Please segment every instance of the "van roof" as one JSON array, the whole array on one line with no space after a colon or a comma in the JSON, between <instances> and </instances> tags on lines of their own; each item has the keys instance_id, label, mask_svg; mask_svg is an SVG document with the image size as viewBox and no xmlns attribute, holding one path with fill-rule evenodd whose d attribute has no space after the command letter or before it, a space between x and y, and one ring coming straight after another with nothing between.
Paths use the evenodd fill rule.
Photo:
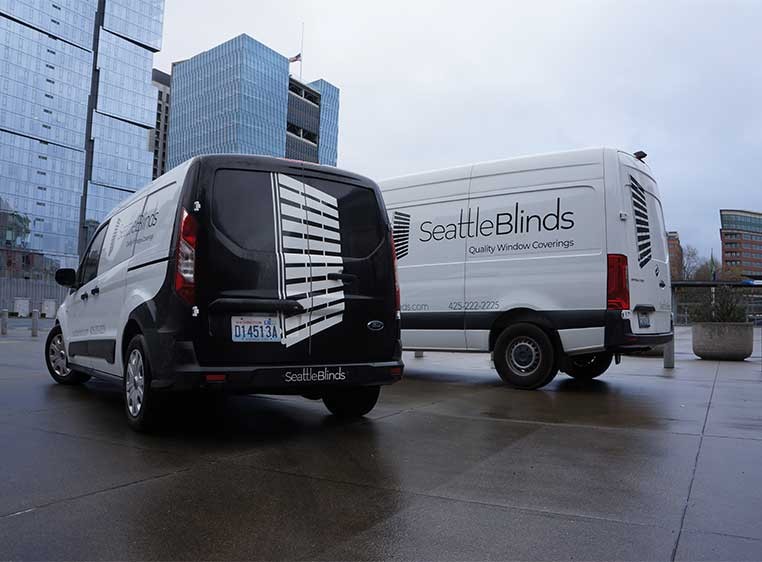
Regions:
<instances>
[{"instance_id":1,"label":"van roof","mask_svg":"<svg viewBox=\"0 0 762 562\"><path fill-rule=\"evenodd\" d=\"M336 176L340 176L347 180L366 184L377 185L373 181L366 177L339 168L283 158L255 155L229 154L210 154L192 157L154 180L149 184L132 194L126 199L119 203L101 222L105 222L135 201L153 192L174 182L183 181L189 169L194 163L209 162L233 166L237 164L255 165L264 168L271 168L275 171L286 171L290 168L296 171L307 171L329 173Z\"/></svg>"},{"instance_id":2,"label":"van roof","mask_svg":"<svg viewBox=\"0 0 762 562\"><path fill-rule=\"evenodd\" d=\"M435 183L446 180L454 180L500 173L509 173L519 171L539 171L547 169L577 166L598 165L602 166L606 152L623 154L628 156L647 170L648 166L643 162L639 161L631 154L617 149L605 147L595 147L556 152L520 156L504 159L481 162L449 168L433 170L389 178L379 182L383 191L403 188L411 185L411 180L416 179L415 185L430 183Z\"/></svg>"}]
</instances>

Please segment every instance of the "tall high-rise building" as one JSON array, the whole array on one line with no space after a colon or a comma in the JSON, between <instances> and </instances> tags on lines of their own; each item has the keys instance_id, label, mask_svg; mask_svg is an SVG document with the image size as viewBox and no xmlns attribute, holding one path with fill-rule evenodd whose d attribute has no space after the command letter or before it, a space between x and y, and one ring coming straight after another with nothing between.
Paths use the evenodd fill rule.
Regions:
<instances>
[{"instance_id":1,"label":"tall high-rise building","mask_svg":"<svg viewBox=\"0 0 762 562\"><path fill-rule=\"evenodd\" d=\"M679 233L675 231L669 231L667 234L668 248L670 268L671 280L682 280L684 275L684 265L683 250L680 242Z\"/></svg>"},{"instance_id":2,"label":"tall high-rise building","mask_svg":"<svg viewBox=\"0 0 762 562\"><path fill-rule=\"evenodd\" d=\"M244 34L189 59L172 64L172 102L170 110L168 169L196 155L214 153L242 153L284 157L335 166L337 161L339 98L339 89L325 80L304 83L289 75L289 59Z\"/></svg>"},{"instance_id":3,"label":"tall high-rise building","mask_svg":"<svg viewBox=\"0 0 762 562\"><path fill-rule=\"evenodd\" d=\"M721 224L720 234L722 243L722 257L724 269L731 269L753 278L762 278L762 213L742 210L720 210Z\"/></svg>"},{"instance_id":4,"label":"tall high-rise building","mask_svg":"<svg viewBox=\"0 0 762 562\"><path fill-rule=\"evenodd\" d=\"M164 0L0 0L0 117L0 277L20 276L27 279L43 279L60 266L76 267L79 255L93 230L114 205L152 179L153 149L149 140L155 123L156 91L151 82L153 54L161 47Z\"/></svg>"},{"instance_id":5,"label":"tall high-rise building","mask_svg":"<svg viewBox=\"0 0 762 562\"><path fill-rule=\"evenodd\" d=\"M170 93L170 89L171 76L157 69L153 69L152 82L157 91L156 120L152 143L154 155L153 164L153 178L155 179L166 172L168 127L169 119Z\"/></svg>"}]
</instances>

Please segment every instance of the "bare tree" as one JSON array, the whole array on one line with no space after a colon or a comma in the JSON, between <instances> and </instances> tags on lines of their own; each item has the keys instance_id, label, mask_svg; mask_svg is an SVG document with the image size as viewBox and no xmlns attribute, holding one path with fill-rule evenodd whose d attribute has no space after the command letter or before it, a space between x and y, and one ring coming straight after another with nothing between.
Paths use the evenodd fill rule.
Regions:
<instances>
[{"instance_id":1,"label":"bare tree","mask_svg":"<svg viewBox=\"0 0 762 562\"><path fill-rule=\"evenodd\" d=\"M692 280L696 279L696 276L700 269L705 265L708 270L708 260L700 256L696 247L689 245L685 245L683 252L683 279L688 280Z\"/></svg>"}]
</instances>

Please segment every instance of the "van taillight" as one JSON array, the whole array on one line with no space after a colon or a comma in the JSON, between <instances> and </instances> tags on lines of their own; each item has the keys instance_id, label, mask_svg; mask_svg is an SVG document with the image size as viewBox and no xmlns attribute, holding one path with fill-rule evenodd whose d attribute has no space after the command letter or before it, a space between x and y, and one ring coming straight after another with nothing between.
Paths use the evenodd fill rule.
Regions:
<instances>
[{"instance_id":1,"label":"van taillight","mask_svg":"<svg viewBox=\"0 0 762 562\"><path fill-rule=\"evenodd\" d=\"M180 297L186 302L191 305L195 304L195 256L198 227L197 220L183 208L176 257L175 282L175 290Z\"/></svg>"},{"instance_id":2,"label":"van taillight","mask_svg":"<svg viewBox=\"0 0 762 562\"><path fill-rule=\"evenodd\" d=\"M401 303L400 288L398 279L397 266L396 250L393 236L390 231L390 241L391 251L393 263L393 267L395 290L395 309L398 313L401 308Z\"/></svg>"},{"instance_id":3,"label":"van taillight","mask_svg":"<svg viewBox=\"0 0 762 562\"><path fill-rule=\"evenodd\" d=\"M612 310L630 310L630 298L628 274L628 263L627 256L619 254L608 254L608 261L607 300L607 309Z\"/></svg>"}]
</instances>

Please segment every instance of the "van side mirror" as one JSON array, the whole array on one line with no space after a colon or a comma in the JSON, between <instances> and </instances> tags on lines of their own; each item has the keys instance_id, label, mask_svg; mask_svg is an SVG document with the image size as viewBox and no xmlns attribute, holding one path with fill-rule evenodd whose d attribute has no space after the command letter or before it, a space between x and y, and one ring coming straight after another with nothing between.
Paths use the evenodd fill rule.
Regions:
<instances>
[{"instance_id":1,"label":"van side mirror","mask_svg":"<svg viewBox=\"0 0 762 562\"><path fill-rule=\"evenodd\" d=\"M62 286L70 288L76 286L76 270L69 268L63 268L57 270L55 274L55 279L58 284Z\"/></svg>"}]
</instances>

